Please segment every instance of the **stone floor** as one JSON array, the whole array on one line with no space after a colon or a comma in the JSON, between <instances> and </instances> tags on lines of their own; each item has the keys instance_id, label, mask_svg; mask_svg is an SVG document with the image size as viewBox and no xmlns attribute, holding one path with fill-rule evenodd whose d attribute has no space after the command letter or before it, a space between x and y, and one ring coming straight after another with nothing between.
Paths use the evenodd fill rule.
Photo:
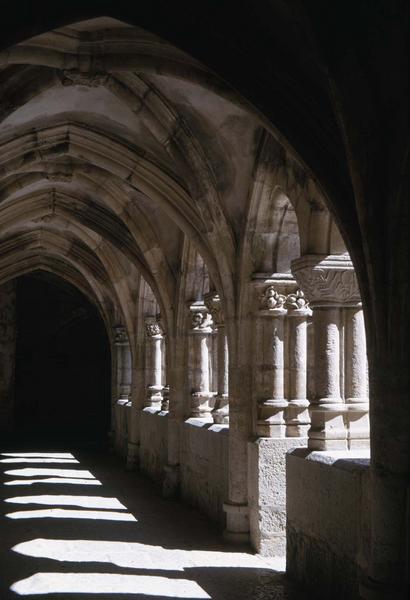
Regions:
<instances>
[{"instance_id":1,"label":"stone floor","mask_svg":"<svg viewBox=\"0 0 410 600\"><path fill-rule=\"evenodd\" d=\"M219 534L201 514L179 502L162 499L152 483L138 474L125 472L121 463L115 457L90 451L50 452L11 448L0 455L1 492L0 599L6 600L20 596L62 600L88 598L107 600L121 594L120 598L160 600L171 598L227 600L262 600L269 599L292 600L303 596L291 591L282 571L282 561L265 559L254 555L246 548L237 549L224 543Z\"/></svg>"}]
</instances>

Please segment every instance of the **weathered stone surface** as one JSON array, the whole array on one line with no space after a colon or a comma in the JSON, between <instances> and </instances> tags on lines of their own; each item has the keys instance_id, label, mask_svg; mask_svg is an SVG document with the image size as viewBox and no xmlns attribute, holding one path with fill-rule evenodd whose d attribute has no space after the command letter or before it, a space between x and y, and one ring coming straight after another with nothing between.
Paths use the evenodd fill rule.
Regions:
<instances>
[{"instance_id":1,"label":"weathered stone surface","mask_svg":"<svg viewBox=\"0 0 410 600\"><path fill-rule=\"evenodd\" d=\"M311 452L304 450L295 450L287 454L286 461L287 493L287 568L290 576L304 585L319 598L347 598L358 599L360 577L366 566L366 547L369 537L370 514L369 509L369 451L348 452L336 451L331 453Z\"/></svg>"}]
</instances>

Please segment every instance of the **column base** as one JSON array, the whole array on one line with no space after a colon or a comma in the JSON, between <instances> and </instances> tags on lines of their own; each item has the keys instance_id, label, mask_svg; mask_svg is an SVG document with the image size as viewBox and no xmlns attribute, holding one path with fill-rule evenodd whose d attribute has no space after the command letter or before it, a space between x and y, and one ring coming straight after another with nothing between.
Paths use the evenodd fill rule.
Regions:
<instances>
[{"instance_id":1,"label":"column base","mask_svg":"<svg viewBox=\"0 0 410 600\"><path fill-rule=\"evenodd\" d=\"M214 423L217 424L229 424L229 411L228 407L223 407L212 411L212 415Z\"/></svg>"},{"instance_id":2,"label":"column base","mask_svg":"<svg viewBox=\"0 0 410 600\"><path fill-rule=\"evenodd\" d=\"M152 407L160 409L163 401L164 400L162 392L163 392L163 386L153 385L147 386L147 394L145 403L145 407Z\"/></svg>"},{"instance_id":3,"label":"column base","mask_svg":"<svg viewBox=\"0 0 410 600\"><path fill-rule=\"evenodd\" d=\"M191 404L190 417L204 419L208 422L213 422L212 412L214 397L214 393L200 392L192 392L191 395Z\"/></svg>"},{"instance_id":4,"label":"column base","mask_svg":"<svg viewBox=\"0 0 410 600\"><path fill-rule=\"evenodd\" d=\"M212 412L213 419L215 424L229 424L229 397L226 393L226 395L217 395L215 398L215 406Z\"/></svg>"},{"instance_id":5,"label":"column base","mask_svg":"<svg viewBox=\"0 0 410 600\"><path fill-rule=\"evenodd\" d=\"M165 498L174 498L179 495L180 481L180 465L164 465L164 478L162 486L162 496Z\"/></svg>"},{"instance_id":6,"label":"column base","mask_svg":"<svg viewBox=\"0 0 410 600\"><path fill-rule=\"evenodd\" d=\"M289 405L286 399L269 399L258 403L258 418L256 426L258 436L263 437L285 437L286 431L284 416L285 411Z\"/></svg>"}]
</instances>

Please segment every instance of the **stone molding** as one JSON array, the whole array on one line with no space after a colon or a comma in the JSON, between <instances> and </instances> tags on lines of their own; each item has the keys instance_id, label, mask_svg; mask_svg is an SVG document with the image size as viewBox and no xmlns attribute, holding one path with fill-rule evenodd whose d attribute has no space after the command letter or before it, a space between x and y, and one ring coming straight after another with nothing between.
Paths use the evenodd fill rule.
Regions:
<instances>
[{"instance_id":1,"label":"stone molding","mask_svg":"<svg viewBox=\"0 0 410 600\"><path fill-rule=\"evenodd\" d=\"M352 262L347 254L338 256L307 255L292 261L292 272L299 285L305 292L310 304L317 307L324 306L361 306L361 298L356 276Z\"/></svg>"}]
</instances>

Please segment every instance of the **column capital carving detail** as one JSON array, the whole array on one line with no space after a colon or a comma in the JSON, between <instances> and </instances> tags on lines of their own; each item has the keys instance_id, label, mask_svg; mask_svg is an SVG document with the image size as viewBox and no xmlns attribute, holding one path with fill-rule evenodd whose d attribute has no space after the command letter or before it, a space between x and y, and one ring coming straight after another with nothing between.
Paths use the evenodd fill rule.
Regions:
<instances>
[{"instance_id":1,"label":"column capital carving detail","mask_svg":"<svg viewBox=\"0 0 410 600\"><path fill-rule=\"evenodd\" d=\"M126 329L125 327L121 325L116 325L118 326L113 327L114 339L114 344L119 345L125 344L129 344L129 340Z\"/></svg>"},{"instance_id":2,"label":"column capital carving detail","mask_svg":"<svg viewBox=\"0 0 410 600\"><path fill-rule=\"evenodd\" d=\"M209 333L213 332L213 321L212 316L206 305L198 302L198 303L189 304L191 332L196 332Z\"/></svg>"},{"instance_id":3,"label":"column capital carving detail","mask_svg":"<svg viewBox=\"0 0 410 600\"><path fill-rule=\"evenodd\" d=\"M304 291L309 301L312 306L356 306L361 304L361 298L356 276L352 262L348 254L334 256L306 255L292 262L292 272L299 285Z\"/></svg>"},{"instance_id":4,"label":"column capital carving detail","mask_svg":"<svg viewBox=\"0 0 410 600\"><path fill-rule=\"evenodd\" d=\"M286 296L280 293L276 290L274 285L270 285L261 293L259 300L259 305L260 309L264 310L268 310L283 309L286 301Z\"/></svg>"},{"instance_id":5,"label":"column capital carving detail","mask_svg":"<svg viewBox=\"0 0 410 600\"><path fill-rule=\"evenodd\" d=\"M148 317L145 321L146 336L151 338L157 336L162 336L164 335L164 331L161 323L158 316L156 317Z\"/></svg>"},{"instance_id":6,"label":"column capital carving detail","mask_svg":"<svg viewBox=\"0 0 410 600\"><path fill-rule=\"evenodd\" d=\"M209 311L211 315L213 322L216 326L224 325L224 314L222 308L222 303L219 294L213 292L209 292L211 293L205 295L204 300L205 305Z\"/></svg>"}]
</instances>

